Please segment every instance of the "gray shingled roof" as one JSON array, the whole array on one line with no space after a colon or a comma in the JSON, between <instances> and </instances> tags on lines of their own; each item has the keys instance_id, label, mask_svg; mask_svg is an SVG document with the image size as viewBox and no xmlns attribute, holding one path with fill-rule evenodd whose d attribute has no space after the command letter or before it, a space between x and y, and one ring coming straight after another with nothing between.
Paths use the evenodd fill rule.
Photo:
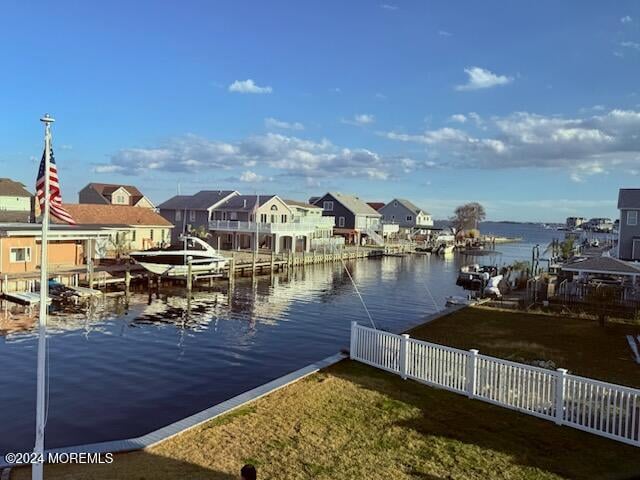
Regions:
<instances>
[{"instance_id":1,"label":"gray shingled roof","mask_svg":"<svg viewBox=\"0 0 640 480\"><path fill-rule=\"evenodd\" d=\"M408 200L404 199L399 198L392 200L398 202L417 215L421 212L428 214L428 213L425 209L420 208Z\"/></svg>"},{"instance_id":2,"label":"gray shingled roof","mask_svg":"<svg viewBox=\"0 0 640 480\"><path fill-rule=\"evenodd\" d=\"M216 210L252 211L255 206L258 198L259 198L259 205L261 206L275 197L277 195L237 195L229 199L216 208Z\"/></svg>"},{"instance_id":3,"label":"gray shingled roof","mask_svg":"<svg viewBox=\"0 0 640 480\"><path fill-rule=\"evenodd\" d=\"M640 189L634 189L627 188L619 190L618 204L617 209L640 208Z\"/></svg>"},{"instance_id":4,"label":"gray shingled roof","mask_svg":"<svg viewBox=\"0 0 640 480\"><path fill-rule=\"evenodd\" d=\"M632 263L608 256L603 256L599 257L593 257L586 260L565 264L562 266L562 270L576 272L582 271L596 273L630 274L640 275L640 267Z\"/></svg>"},{"instance_id":5,"label":"gray shingled roof","mask_svg":"<svg viewBox=\"0 0 640 480\"><path fill-rule=\"evenodd\" d=\"M204 190L192 195L176 195L158 206L159 209L172 210L206 210L235 192L231 190Z\"/></svg>"},{"instance_id":6,"label":"gray shingled roof","mask_svg":"<svg viewBox=\"0 0 640 480\"><path fill-rule=\"evenodd\" d=\"M31 197L32 195L25 187L22 183L12 180L8 178L0 178L0 196L25 197Z\"/></svg>"},{"instance_id":7,"label":"gray shingled roof","mask_svg":"<svg viewBox=\"0 0 640 480\"><path fill-rule=\"evenodd\" d=\"M377 217L381 217L381 214L379 213L365 202L354 196L350 195L345 195L340 193L334 192L328 192L332 196L346 208L356 215L365 215Z\"/></svg>"}]
</instances>

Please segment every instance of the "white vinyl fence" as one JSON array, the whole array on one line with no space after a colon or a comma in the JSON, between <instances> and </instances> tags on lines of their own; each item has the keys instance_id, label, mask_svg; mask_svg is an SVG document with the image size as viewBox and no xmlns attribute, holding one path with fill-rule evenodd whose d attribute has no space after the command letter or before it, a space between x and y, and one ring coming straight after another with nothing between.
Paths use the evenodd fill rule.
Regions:
<instances>
[{"instance_id":1,"label":"white vinyl fence","mask_svg":"<svg viewBox=\"0 0 640 480\"><path fill-rule=\"evenodd\" d=\"M640 390L568 374L564 369L551 370L508 361L479 354L477 350L466 351L413 339L406 335L398 335L365 327L353 322L351 330L350 357L354 360L433 386L439 387L477 399L532 415L636 446L640 446Z\"/></svg>"}]
</instances>

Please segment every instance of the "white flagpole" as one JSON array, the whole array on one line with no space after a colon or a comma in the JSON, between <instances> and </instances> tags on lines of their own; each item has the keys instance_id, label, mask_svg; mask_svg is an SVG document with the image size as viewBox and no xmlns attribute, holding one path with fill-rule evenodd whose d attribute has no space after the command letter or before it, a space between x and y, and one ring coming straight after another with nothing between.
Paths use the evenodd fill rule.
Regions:
<instances>
[{"instance_id":1,"label":"white flagpole","mask_svg":"<svg viewBox=\"0 0 640 480\"><path fill-rule=\"evenodd\" d=\"M36 430L36 435L34 451L38 459L44 459L44 440L46 416L46 329L48 304L47 243L47 237L49 225L50 167L51 143L51 125L55 120L47 114L41 120L45 125L45 151L44 174L44 204L42 208L41 258L40 263L41 272L40 281L40 303L38 333L37 374ZM32 480L43 480L43 462L37 462L32 465Z\"/></svg>"}]
</instances>

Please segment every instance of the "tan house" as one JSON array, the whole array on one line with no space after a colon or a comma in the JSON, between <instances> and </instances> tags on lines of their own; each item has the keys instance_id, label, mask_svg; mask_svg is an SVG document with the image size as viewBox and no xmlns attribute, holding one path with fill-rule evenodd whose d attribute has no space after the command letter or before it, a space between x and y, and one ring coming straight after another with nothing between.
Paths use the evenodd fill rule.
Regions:
<instances>
[{"instance_id":1,"label":"tan house","mask_svg":"<svg viewBox=\"0 0 640 480\"><path fill-rule=\"evenodd\" d=\"M141 207L153 209L156 208L151 201L139 191L137 187L129 185L94 183L90 183L79 192L79 204L117 205Z\"/></svg>"},{"instance_id":2,"label":"tan house","mask_svg":"<svg viewBox=\"0 0 640 480\"><path fill-rule=\"evenodd\" d=\"M170 241L173 224L151 209L132 206L86 204L64 204L65 207L79 226L99 228L109 232L109 235L96 245L96 250L99 257L113 256L118 251L142 250L168 243Z\"/></svg>"}]
</instances>

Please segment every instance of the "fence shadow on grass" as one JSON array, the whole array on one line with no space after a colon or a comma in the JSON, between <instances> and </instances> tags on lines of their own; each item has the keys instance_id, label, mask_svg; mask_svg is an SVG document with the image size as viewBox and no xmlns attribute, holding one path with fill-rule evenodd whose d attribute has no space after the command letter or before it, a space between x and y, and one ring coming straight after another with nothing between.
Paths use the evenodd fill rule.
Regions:
<instances>
[{"instance_id":1,"label":"fence shadow on grass","mask_svg":"<svg viewBox=\"0 0 640 480\"><path fill-rule=\"evenodd\" d=\"M543 420L447 391L426 386L360 363L347 360L326 370L326 374L333 375L357 384L362 388L380 393L396 401L416 407L422 412L420 416L396 421L398 427L414 430L424 436L435 436L509 455L511 463L535 468L564 477L578 479L640 479L640 449L570 428L557 426L552 422ZM473 459L469 459L469 468L474 465ZM476 450L467 450L472 454Z\"/></svg>"},{"instance_id":2,"label":"fence shadow on grass","mask_svg":"<svg viewBox=\"0 0 640 480\"><path fill-rule=\"evenodd\" d=\"M46 465L44 475L47 480L65 480L73 478L75 480L148 480L165 479L212 480L236 480L238 476L172 458L162 456L146 451L139 451L130 453L114 455L112 464L74 465ZM31 478L31 467L20 467L12 470L10 480L27 480ZM238 465L238 473L242 465Z\"/></svg>"}]
</instances>

